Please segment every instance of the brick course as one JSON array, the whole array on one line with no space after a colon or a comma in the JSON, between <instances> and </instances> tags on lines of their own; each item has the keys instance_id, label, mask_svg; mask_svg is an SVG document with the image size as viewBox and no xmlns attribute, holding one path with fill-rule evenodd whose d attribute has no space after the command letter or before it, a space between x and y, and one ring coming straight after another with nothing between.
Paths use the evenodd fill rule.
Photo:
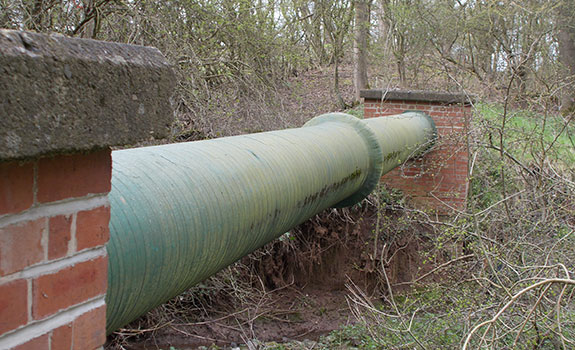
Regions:
<instances>
[{"instance_id":1,"label":"brick course","mask_svg":"<svg viewBox=\"0 0 575 350\"><path fill-rule=\"evenodd\" d=\"M73 324L71 323L66 325L65 325L53 330L51 336L50 340L51 344L51 350L71 350L72 344L73 328Z\"/></svg>"},{"instance_id":2,"label":"brick course","mask_svg":"<svg viewBox=\"0 0 575 350\"><path fill-rule=\"evenodd\" d=\"M104 247L109 238L108 226L110 213L107 197L111 182L111 151L108 149L86 154L64 155L54 157L0 163L0 349L50 349L54 350L89 349L98 349L105 343L105 306L94 309L82 306L105 296L107 285L107 258ZM53 318L66 319L67 315L77 315L78 306L87 309L66 326L54 323L54 328L50 329ZM40 334L33 329L48 329L48 333ZM41 327L28 327L37 323L46 324Z\"/></svg>"},{"instance_id":3,"label":"brick course","mask_svg":"<svg viewBox=\"0 0 575 350\"><path fill-rule=\"evenodd\" d=\"M68 253L70 240L71 240L72 220L72 215L61 215L49 218L49 236L48 259L55 259L63 257Z\"/></svg>"},{"instance_id":4,"label":"brick course","mask_svg":"<svg viewBox=\"0 0 575 350\"><path fill-rule=\"evenodd\" d=\"M33 315L34 319L41 319L55 313L60 310L79 303L85 300L90 299L105 293L107 284L107 259L103 258L83 262L51 274L43 275L33 280Z\"/></svg>"},{"instance_id":5,"label":"brick course","mask_svg":"<svg viewBox=\"0 0 575 350\"><path fill-rule=\"evenodd\" d=\"M29 341L16 347L12 349L14 350L45 350L49 349L49 336L50 335L47 334L40 336Z\"/></svg>"},{"instance_id":6,"label":"brick course","mask_svg":"<svg viewBox=\"0 0 575 350\"><path fill-rule=\"evenodd\" d=\"M26 280L18 280L0 285L0 312L0 334L15 329L20 326L26 324L28 320L28 303L27 299L28 293L28 289Z\"/></svg>"},{"instance_id":7,"label":"brick course","mask_svg":"<svg viewBox=\"0 0 575 350\"><path fill-rule=\"evenodd\" d=\"M73 350L94 350L103 345L106 339L105 325L106 321L106 313L104 307L101 307L84 314L74 321L73 332Z\"/></svg>"},{"instance_id":8,"label":"brick course","mask_svg":"<svg viewBox=\"0 0 575 350\"><path fill-rule=\"evenodd\" d=\"M38 177L37 184L38 188L37 198L38 202L43 203L84 196L90 194L109 193L111 184L111 155L109 150L105 150L89 154L79 154L69 155L52 158L44 158L39 161L38 168ZM109 164L109 166L102 166L105 164Z\"/></svg>"},{"instance_id":9,"label":"brick course","mask_svg":"<svg viewBox=\"0 0 575 350\"><path fill-rule=\"evenodd\" d=\"M42 240L46 229L46 218L41 218L36 220L13 224L5 227L0 227L0 276L7 275L21 270L29 266L44 261L45 253Z\"/></svg>"},{"instance_id":10,"label":"brick course","mask_svg":"<svg viewBox=\"0 0 575 350\"><path fill-rule=\"evenodd\" d=\"M34 165L33 163L10 162L0 163L0 215L19 212L28 208L33 204L33 187Z\"/></svg>"},{"instance_id":11,"label":"brick course","mask_svg":"<svg viewBox=\"0 0 575 350\"><path fill-rule=\"evenodd\" d=\"M77 250L79 251L83 249L90 248L103 245L109 240L109 229L108 225L110 217L110 207L99 207L88 211L82 211L77 214L76 227Z\"/></svg>"}]
</instances>

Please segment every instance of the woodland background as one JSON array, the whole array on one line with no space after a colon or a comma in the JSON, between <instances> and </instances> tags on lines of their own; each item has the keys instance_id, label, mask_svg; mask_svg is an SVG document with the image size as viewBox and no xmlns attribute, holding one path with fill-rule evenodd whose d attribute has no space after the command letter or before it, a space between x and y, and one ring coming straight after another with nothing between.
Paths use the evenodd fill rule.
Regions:
<instances>
[{"instance_id":1,"label":"woodland background","mask_svg":"<svg viewBox=\"0 0 575 350\"><path fill-rule=\"evenodd\" d=\"M176 117L171 141L187 141L298 126L317 114L340 109L362 117L359 90L403 88L454 91L477 96L469 139L471 152L469 208L444 221L409 206L400 193L382 187L358 207L324 213L291 232L290 236L263 249L116 335L108 347L129 348L130 340L156 336L169 317L189 320L188 324L203 322L219 300L225 300L236 323L248 330L254 324L249 309L256 303L264 316L273 314L273 304L266 310L264 301L300 266L317 263L323 253L346 241L347 232L341 230L328 240L319 228L350 227L365 219L370 225L366 232L364 266L355 269L377 282L367 290L351 280L344 281L348 309L355 321L312 343L272 344L257 343L257 334L245 331L242 337L250 348L388 348L575 349L575 248L575 129L573 122L575 107L575 0L332 0L181 0L159 1L137 0L0 0L0 27L53 33L158 47L177 70ZM388 279L395 258L407 242L419 242L419 266L411 280L396 285ZM284 275L269 279L260 262L289 254L297 257L282 261ZM199 308L201 315L190 321ZM454 253L452 247L464 247Z\"/></svg>"}]
</instances>

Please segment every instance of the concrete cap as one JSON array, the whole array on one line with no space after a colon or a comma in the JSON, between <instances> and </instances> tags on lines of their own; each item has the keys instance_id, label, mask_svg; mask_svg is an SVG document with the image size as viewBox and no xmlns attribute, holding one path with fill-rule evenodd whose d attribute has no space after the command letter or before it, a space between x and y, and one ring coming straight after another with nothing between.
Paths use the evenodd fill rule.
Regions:
<instances>
[{"instance_id":1,"label":"concrete cap","mask_svg":"<svg viewBox=\"0 0 575 350\"><path fill-rule=\"evenodd\" d=\"M463 104L472 104L475 100L475 96L462 93L439 92L435 91L417 90L379 90L374 89L370 90L360 90L360 97L367 99L377 100L396 101L432 102L448 104L462 103Z\"/></svg>"},{"instance_id":2,"label":"concrete cap","mask_svg":"<svg viewBox=\"0 0 575 350\"><path fill-rule=\"evenodd\" d=\"M0 160L29 158L47 154L79 152L111 146L131 144L152 138L162 138L167 136L174 117L170 101L175 83L174 73L163 55L155 48L10 30L0 30Z\"/></svg>"}]
</instances>

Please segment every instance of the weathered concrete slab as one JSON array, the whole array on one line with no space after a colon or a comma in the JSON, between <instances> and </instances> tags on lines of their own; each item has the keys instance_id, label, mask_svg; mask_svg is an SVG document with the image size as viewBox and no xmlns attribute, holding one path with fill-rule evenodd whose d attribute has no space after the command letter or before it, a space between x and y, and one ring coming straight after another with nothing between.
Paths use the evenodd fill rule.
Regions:
<instances>
[{"instance_id":1,"label":"weathered concrete slab","mask_svg":"<svg viewBox=\"0 0 575 350\"><path fill-rule=\"evenodd\" d=\"M0 30L0 160L32 157L52 153L75 152L109 146L132 144L146 139L166 137L173 119L173 114L170 102L175 82L174 73L165 58L156 48L7 30Z\"/></svg>"},{"instance_id":2,"label":"weathered concrete slab","mask_svg":"<svg viewBox=\"0 0 575 350\"><path fill-rule=\"evenodd\" d=\"M426 102L432 102L448 104L460 103L465 104L469 104L473 102L475 98L475 96L462 93L454 93L419 90L383 90L373 89L371 90L364 90L360 91L360 97L367 99L393 101L403 101Z\"/></svg>"}]
</instances>

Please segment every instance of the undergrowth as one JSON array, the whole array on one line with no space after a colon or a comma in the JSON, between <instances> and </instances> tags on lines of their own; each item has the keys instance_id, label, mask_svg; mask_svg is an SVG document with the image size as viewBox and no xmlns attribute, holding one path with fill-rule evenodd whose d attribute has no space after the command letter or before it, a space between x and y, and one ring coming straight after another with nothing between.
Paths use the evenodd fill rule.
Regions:
<instances>
[{"instance_id":1,"label":"undergrowth","mask_svg":"<svg viewBox=\"0 0 575 350\"><path fill-rule=\"evenodd\" d=\"M575 159L573 115L529 111L520 109L506 111L502 106L483 104L476 107L471 147L470 191L467 210L446 220L431 220L420 213L410 216L410 221L423 220L434 227L433 248L421 254L433 259L444 253L448 247L457 249L447 262L437 265L433 274L422 271L408 290L396 295L389 292L379 304L355 288L351 289L350 306L360 324L341 332L352 339L363 339L367 333L369 342L359 347L369 349L374 342L378 348L419 349L569 349L575 347L575 304L574 300L575 222Z\"/></svg>"}]
</instances>

